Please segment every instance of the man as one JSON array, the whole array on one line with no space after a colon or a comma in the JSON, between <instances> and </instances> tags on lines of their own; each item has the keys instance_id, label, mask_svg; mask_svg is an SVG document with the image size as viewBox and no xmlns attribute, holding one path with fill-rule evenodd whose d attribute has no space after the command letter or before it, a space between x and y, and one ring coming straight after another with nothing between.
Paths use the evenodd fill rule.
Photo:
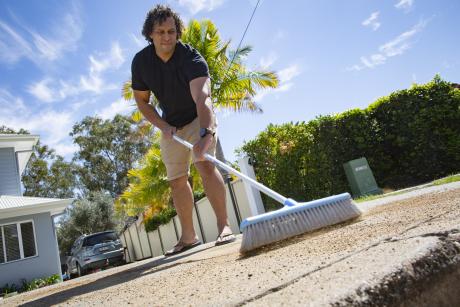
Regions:
<instances>
[{"instance_id":1,"label":"man","mask_svg":"<svg viewBox=\"0 0 460 307\"><path fill-rule=\"evenodd\" d=\"M235 238L229 226L226 210L226 194L222 177L213 164L204 158L205 152L214 156L216 145L216 120L212 107L208 66L203 57L193 48L179 41L184 26L179 16L167 6L158 5L149 11L143 26L142 34L150 44L135 55L132 64L132 87L137 105L142 114L155 126L161 130L162 134L160 145L163 161L166 167L168 180L172 191L173 201L181 224L182 234L177 244L166 255L177 254L200 244L194 229L192 220L193 196L188 177L191 157L202 179L204 188L216 215L219 235L216 241L216 245L232 242ZM193 144L193 156L190 150L171 137L175 134ZM149 102L151 91L158 100L162 112L161 116Z\"/></svg>"}]
</instances>

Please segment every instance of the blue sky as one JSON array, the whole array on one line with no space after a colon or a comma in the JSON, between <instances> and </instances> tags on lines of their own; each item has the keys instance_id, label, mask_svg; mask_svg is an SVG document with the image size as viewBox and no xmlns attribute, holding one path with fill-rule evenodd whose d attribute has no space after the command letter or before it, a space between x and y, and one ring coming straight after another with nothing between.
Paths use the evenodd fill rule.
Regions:
<instances>
[{"instance_id":1,"label":"blue sky","mask_svg":"<svg viewBox=\"0 0 460 307\"><path fill-rule=\"evenodd\" d=\"M244 141L252 139L268 125L311 120L317 116L341 112L354 108L364 108L377 99L396 90L410 87L412 83L426 83L438 72L444 80L460 83L460 41L458 37L460 0L350 0L344 1L334 0L262 0L243 43L253 46L253 51L246 60L247 67L254 69L268 68L277 72L282 80L279 88L259 93L255 98L264 110L264 114L232 113L218 110L219 130L227 160L236 160L234 149L243 145ZM40 1L4 0L0 2L0 124L16 129L23 128L41 136L41 140L69 160L76 149L68 135L73 125L88 115L97 115L105 119L113 117L115 113L129 114L135 107L121 99L121 84L130 78L130 66L133 55L147 44L140 33L146 12L157 2L111 0L83 1L44 0ZM165 0L185 20L210 18L217 26L223 40L232 39L232 46L236 48L257 0Z\"/></svg>"}]
</instances>

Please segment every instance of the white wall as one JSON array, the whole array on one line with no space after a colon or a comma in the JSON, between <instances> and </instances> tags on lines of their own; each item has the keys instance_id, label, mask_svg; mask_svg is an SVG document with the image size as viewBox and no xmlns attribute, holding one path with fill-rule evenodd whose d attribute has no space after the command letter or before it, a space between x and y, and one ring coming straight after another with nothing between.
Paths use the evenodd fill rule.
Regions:
<instances>
[{"instance_id":1,"label":"white wall","mask_svg":"<svg viewBox=\"0 0 460 307\"><path fill-rule=\"evenodd\" d=\"M160 226L158 230L146 233L143 223L133 223L121 236L123 243L128 250L131 259L127 259L127 262L131 262L136 261L150 257L154 257L162 255L174 246L181 234L181 229L178 217L176 215L168 224ZM193 219L195 230L198 236L203 243L215 241L218 235L216 219L215 215L210 203L206 197L197 202L196 207L193 211ZM240 212L242 220L252 215L249 206L249 202L244 185L241 178L231 183L234 193L239 213ZM230 226L234 233L240 233L236 213L233 206L228 187L226 185L227 201L226 205ZM202 229L200 226L201 220Z\"/></svg>"},{"instance_id":2,"label":"white wall","mask_svg":"<svg viewBox=\"0 0 460 307\"><path fill-rule=\"evenodd\" d=\"M60 265L60 260L58 256L58 248L55 237L52 218L49 213L35 214L37 215L22 216L18 218L0 219L0 224L5 224L18 222L22 221L33 220L34 228L36 239L36 244L37 256L15 261L10 263L6 263L0 264L0 288L7 283L14 283L18 286L22 285L21 280L24 279L30 281L37 278L48 277L55 274L61 276Z\"/></svg>"}]
</instances>

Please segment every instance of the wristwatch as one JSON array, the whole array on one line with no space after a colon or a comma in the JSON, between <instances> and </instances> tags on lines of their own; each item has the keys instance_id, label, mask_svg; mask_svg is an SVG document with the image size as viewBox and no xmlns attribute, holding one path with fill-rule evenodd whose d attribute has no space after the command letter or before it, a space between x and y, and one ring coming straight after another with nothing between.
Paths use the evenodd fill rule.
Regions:
<instances>
[{"instance_id":1,"label":"wristwatch","mask_svg":"<svg viewBox=\"0 0 460 307\"><path fill-rule=\"evenodd\" d=\"M200 130L199 134L201 138L202 138L209 134L213 136L215 135L215 131L213 129L207 128L200 128Z\"/></svg>"}]
</instances>

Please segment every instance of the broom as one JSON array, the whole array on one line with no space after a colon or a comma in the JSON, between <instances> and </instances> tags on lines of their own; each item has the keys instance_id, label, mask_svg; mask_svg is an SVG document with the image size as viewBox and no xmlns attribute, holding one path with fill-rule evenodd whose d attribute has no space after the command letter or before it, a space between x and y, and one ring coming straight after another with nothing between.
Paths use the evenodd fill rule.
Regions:
<instances>
[{"instance_id":1,"label":"broom","mask_svg":"<svg viewBox=\"0 0 460 307\"><path fill-rule=\"evenodd\" d=\"M345 193L308 202L300 203L285 197L261 184L253 179L227 165L209 154L204 154L205 158L239 177L247 182L257 189L284 205L284 207L278 210L250 217L243 220L240 226L240 230L242 233L242 240L240 252L244 253L259 247L324 227L342 222L359 216L361 212L354 203L349 193ZM178 142L193 150L193 145L175 135L172 137Z\"/></svg>"}]
</instances>

